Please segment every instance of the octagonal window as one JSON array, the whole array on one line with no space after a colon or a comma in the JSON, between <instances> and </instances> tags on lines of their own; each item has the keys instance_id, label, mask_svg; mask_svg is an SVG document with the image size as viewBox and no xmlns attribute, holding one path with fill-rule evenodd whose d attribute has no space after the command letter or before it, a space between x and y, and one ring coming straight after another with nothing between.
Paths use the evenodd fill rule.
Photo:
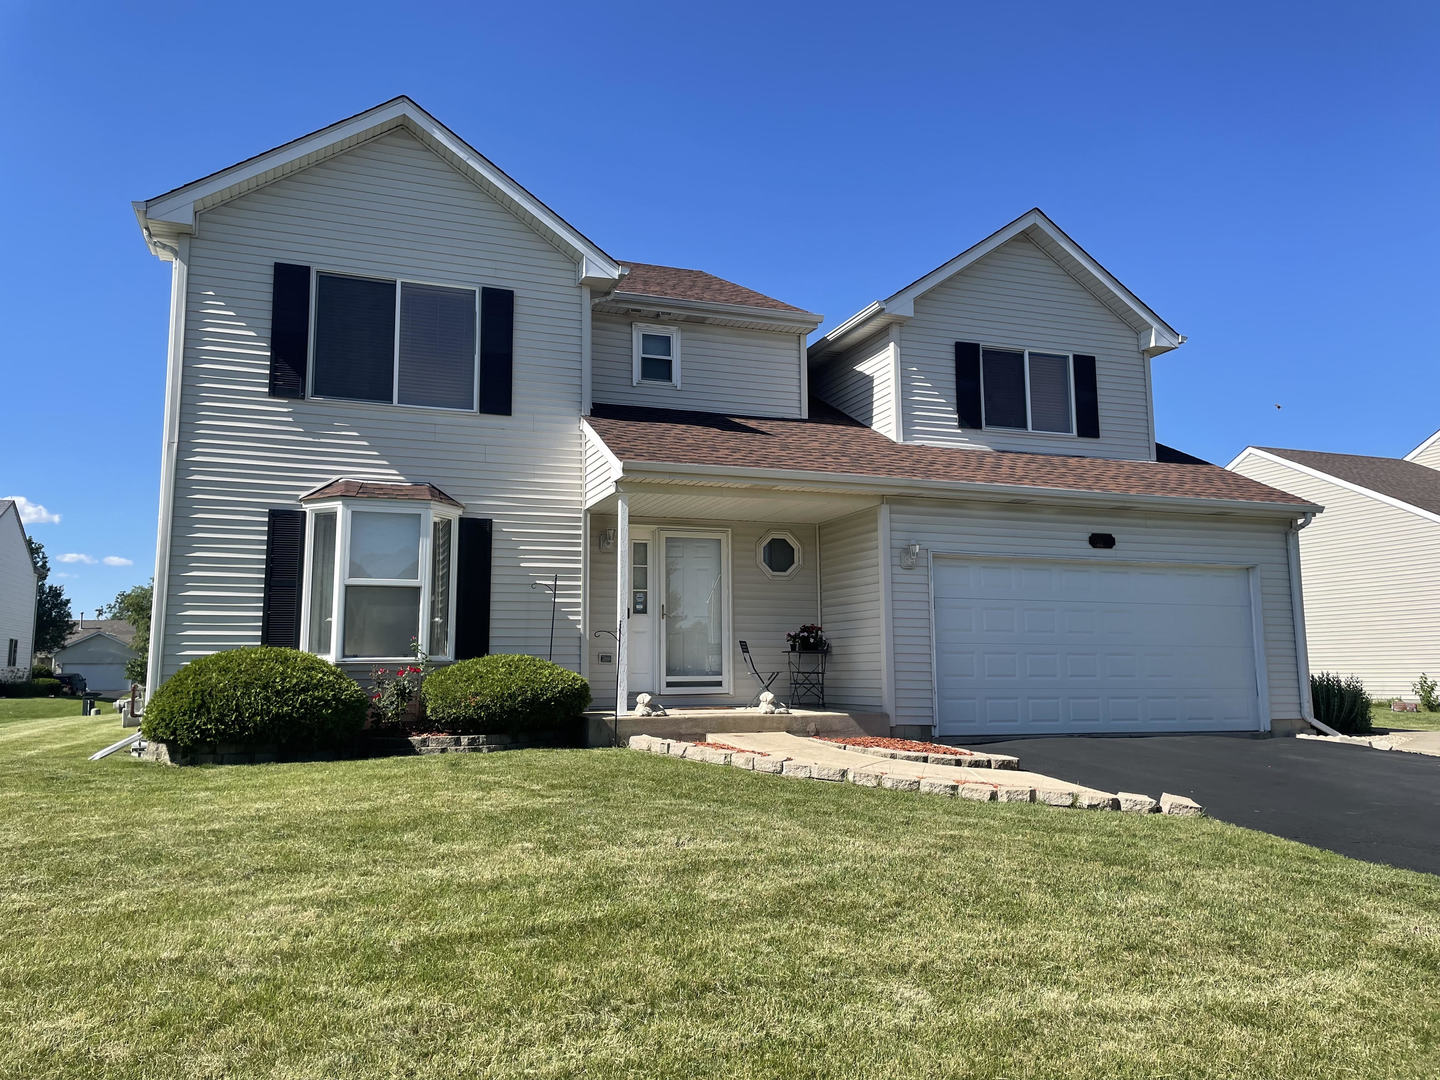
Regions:
<instances>
[{"instance_id":1,"label":"octagonal window","mask_svg":"<svg viewBox=\"0 0 1440 1080\"><path fill-rule=\"evenodd\" d=\"M762 567L770 576L782 578L790 576L798 570L801 560L801 551L795 539L787 533L771 533L763 537L759 546L759 560Z\"/></svg>"}]
</instances>

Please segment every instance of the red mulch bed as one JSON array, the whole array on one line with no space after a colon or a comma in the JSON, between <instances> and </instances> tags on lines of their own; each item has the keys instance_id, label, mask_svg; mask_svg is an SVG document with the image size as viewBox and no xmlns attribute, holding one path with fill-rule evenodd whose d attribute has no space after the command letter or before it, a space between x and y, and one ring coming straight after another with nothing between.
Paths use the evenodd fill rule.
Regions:
<instances>
[{"instance_id":1,"label":"red mulch bed","mask_svg":"<svg viewBox=\"0 0 1440 1080\"><path fill-rule=\"evenodd\" d=\"M974 756L974 752L955 747L916 740L866 736L854 737L816 736L821 740L841 744L890 750L899 750L960 756Z\"/></svg>"},{"instance_id":2,"label":"red mulch bed","mask_svg":"<svg viewBox=\"0 0 1440 1080\"><path fill-rule=\"evenodd\" d=\"M751 750L721 742L699 741L693 745L708 748L743 753L751 754L755 756L771 756L765 752Z\"/></svg>"}]
</instances>

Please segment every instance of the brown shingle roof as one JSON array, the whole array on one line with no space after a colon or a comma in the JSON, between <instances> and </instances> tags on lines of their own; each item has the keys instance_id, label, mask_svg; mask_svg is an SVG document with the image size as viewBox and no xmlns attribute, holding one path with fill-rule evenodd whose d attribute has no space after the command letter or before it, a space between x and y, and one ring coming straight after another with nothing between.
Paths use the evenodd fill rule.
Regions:
<instances>
[{"instance_id":1,"label":"brown shingle roof","mask_svg":"<svg viewBox=\"0 0 1440 1080\"><path fill-rule=\"evenodd\" d=\"M1400 459L1265 447L1255 448L1295 462L1430 512L1440 514L1440 471L1414 462Z\"/></svg>"},{"instance_id":2,"label":"brown shingle roof","mask_svg":"<svg viewBox=\"0 0 1440 1080\"><path fill-rule=\"evenodd\" d=\"M432 484L424 483L404 483L346 479L339 479L301 497L301 502L321 499L344 497L422 501L443 503L459 508L462 504Z\"/></svg>"},{"instance_id":3,"label":"brown shingle roof","mask_svg":"<svg viewBox=\"0 0 1440 1080\"><path fill-rule=\"evenodd\" d=\"M616 287L616 292L711 303L742 305L786 311L800 312L804 310L703 271L652 264L624 262L628 271Z\"/></svg>"},{"instance_id":4,"label":"brown shingle roof","mask_svg":"<svg viewBox=\"0 0 1440 1080\"><path fill-rule=\"evenodd\" d=\"M612 405L596 405L588 422L621 462L727 466L744 469L783 469L887 478L1066 490L1081 493L1174 497L1309 506L1304 500L1213 465L1135 461L899 444L816 401L809 420L742 417Z\"/></svg>"}]
</instances>

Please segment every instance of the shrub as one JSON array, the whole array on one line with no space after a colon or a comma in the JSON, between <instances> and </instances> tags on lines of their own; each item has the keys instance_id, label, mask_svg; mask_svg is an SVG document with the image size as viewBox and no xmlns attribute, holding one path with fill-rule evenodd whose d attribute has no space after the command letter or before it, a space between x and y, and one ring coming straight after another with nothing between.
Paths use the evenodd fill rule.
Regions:
<instances>
[{"instance_id":1,"label":"shrub","mask_svg":"<svg viewBox=\"0 0 1440 1080\"><path fill-rule=\"evenodd\" d=\"M1418 681L1412 685L1412 689L1417 695L1422 708L1428 712L1440 711L1440 692L1437 692L1437 681L1422 673Z\"/></svg>"},{"instance_id":2,"label":"shrub","mask_svg":"<svg viewBox=\"0 0 1440 1080\"><path fill-rule=\"evenodd\" d=\"M37 678L23 681L0 682L0 697L28 698L54 696L60 693L61 684L57 678Z\"/></svg>"},{"instance_id":3,"label":"shrub","mask_svg":"<svg viewBox=\"0 0 1440 1080\"><path fill-rule=\"evenodd\" d=\"M337 746L360 730L367 712L367 697L361 686L331 662L298 650L264 646L241 648L212 654L190 663L161 685L146 706L141 729L146 738L188 745L215 743L276 744L286 747Z\"/></svg>"},{"instance_id":4,"label":"shrub","mask_svg":"<svg viewBox=\"0 0 1440 1080\"><path fill-rule=\"evenodd\" d=\"M551 662L534 656L501 654L463 660L436 671L427 678L423 687L427 723L436 730L457 734L513 733L556 729L580 716L591 701L590 685L582 677Z\"/></svg>"},{"instance_id":5,"label":"shrub","mask_svg":"<svg viewBox=\"0 0 1440 1080\"><path fill-rule=\"evenodd\" d=\"M30 679L50 678L54 677L53 669L47 664L37 663L33 664L30 670Z\"/></svg>"},{"instance_id":6,"label":"shrub","mask_svg":"<svg viewBox=\"0 0 1440 1080\"><path fill-rule=\"evenodd\" d=\"M1360 679L1354 675L1343 678L1337 674L1323 672L1311 676L1312 701L1316 719L1345 734L1365 733L1371 731L1370 700Z\"/></svg>"}]
</instances>

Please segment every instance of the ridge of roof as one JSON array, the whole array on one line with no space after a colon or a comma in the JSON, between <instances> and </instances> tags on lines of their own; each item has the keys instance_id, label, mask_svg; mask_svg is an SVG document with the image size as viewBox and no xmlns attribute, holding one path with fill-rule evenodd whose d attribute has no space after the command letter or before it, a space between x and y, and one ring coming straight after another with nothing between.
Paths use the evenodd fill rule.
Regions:
<instances>
[{"instance_id":1,"label":"ridge of roof","mask_svg":"<svg viewBox=\"0 0 1440 1080\"><path fill-rule=\"evenodd\" d=\"M1290 461L1348 484L1403 503L1431 514L1440 515L1440 471L1407 459L1276 447L1252 446L1251 449Z\"/></svg>"},{"instance_id":2,"label":"ridge of roof","mask_svg":"<svg viewBox=\"0 0 1440 1080\"><path fill-rule=\"evenodd\" d=\"M617 405L595 405L586 422L621 462L796 472L884 480L932 482L1035 489L1072 494L1203 500L1293 508L1297 515L1314 506L1305 500L1210 464L1185 464L897 443L829 406L814 401L809 418L752 417Z\"/></svg>"}]
</instances>

